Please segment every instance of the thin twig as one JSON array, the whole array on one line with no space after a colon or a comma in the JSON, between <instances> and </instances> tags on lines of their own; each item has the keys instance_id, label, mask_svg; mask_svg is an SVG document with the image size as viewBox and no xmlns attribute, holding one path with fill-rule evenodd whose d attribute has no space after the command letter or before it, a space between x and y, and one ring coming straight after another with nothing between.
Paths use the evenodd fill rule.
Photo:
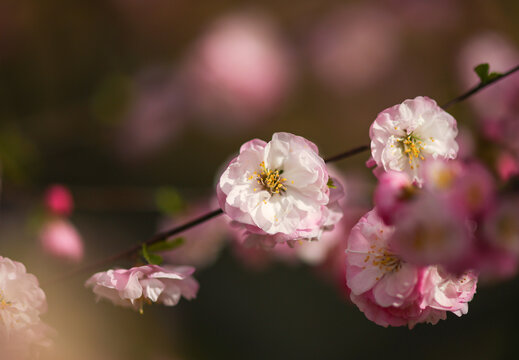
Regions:
<instances>
[{"instance_id":1,"label":"thin twig","mask_svg":"<svg viewBox=\"0 0 519 360\"><path fill-rule=\"evenodd\" d=\"M326 164L327 163L334 162L345 158L350 157L359 153L366 151L370 149L370 145L363 145L349 150L340 154L335 155L325 159Z\"/></svg>"},{"instance_id":2,"label":"thin twig","mask_svg":"<svg viewBox=\"0 0 519 360\"><path fill-rule=\"evenodd\" d=\"M462 101L483 89L484 88L494 83L503 79L519 70L519 64L513 68L499 76L489 81L484 83L480 83L480 84L474 87L463 94L451 100L443 105L442 106L443 109L447 109L453 105Z\"/></svg>"},{"instance_id":3,"label":"thin twig","mask_svg":"<svg viewBox=\"0 0 519 360\"><path fill-rule=\"evenodd\" d=\"M62 280L85 272L94 270L103 266L117 261L138 252L144 244L149 245L165 240L171 237L196 226L224 213L221 209L217 209L198 217L187 223L156 234L152 237L144 242L136 245L124 251L89 265L77 269L72 272L58 278L48 283L56 283Z\"/></svg>"}]
</instances>

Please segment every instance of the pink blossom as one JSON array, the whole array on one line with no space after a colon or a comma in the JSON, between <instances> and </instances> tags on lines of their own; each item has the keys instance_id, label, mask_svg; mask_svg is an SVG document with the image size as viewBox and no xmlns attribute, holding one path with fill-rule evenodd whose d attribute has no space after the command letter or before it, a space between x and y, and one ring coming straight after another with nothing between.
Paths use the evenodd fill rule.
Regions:
<instances>
[{"instance_id":1,"label":"pink blossom","mask_svg":"<svg viewBox=\"0 0 519 360\"><path fill-rule=\"evenodd\" d=\"M195 270L193 267L185 266L168 266L146 265L144 266L134 267L128 270L124 269L109 270L105 272L100 272L93 275L84 285L93 288L93 292L97 295L97 299L105 298L112 301L116 305L132 308L138 310L142 313L144 304L156 302L161 303L167 306L173 306L177 304L182 296L189 300L195 298L199 287L198 282L191 276Z\"/></svg>"},{"instance_id":2,"label":"pink blossom","mask_svg":"<svg viewBox=\"0 0 519 360\"><path fill-rule=\"evenodd\" d=\"M333 9L333 11L322 19L310 36L309 52L311 63L319 79L334 90L345 91L357 90L372 85L391 70L396 63L401 45L399 29L396 19L389 13L378 6L362 5L350 5Z\"/></svg>"},{"instance_id":3,"label":"pink blossom","mask_svg":"<svg viewBox=\"0 0 519 360\"><path fill-rule=\"evenodd\" d=\"M374 200L378 214L384 221L388 225L392 224L402 211L405 206L405 203L411 199L416 191L409 177L403 172L390 171L385 173L381 174L374 196Z\"/></svg>"},{"instance_id":4,"label":"pink blossom","mask_svg":"<svg viewBox=\"0 0 519 360\"><path fill-rule=\"evenodd\" d=\"M46 189L45 196L45 205L48 210L57 215L63 215L67 216L72 212L74 205L72 196L68 188L62 185L53 185Z\"/></svg>"},{"instance_id":5,"label":"pink blossom","mask_svg":"<svg viewBox=\"0 0 519 360\"><path fill-rule=\"evenodd\" d=\"M82 239L75 227L69 222L63 219L58 218L56 219L52 219L45 223L40 231L40 241L44 251L53 256L73 261L78 262L83 258L84 252L84 247Z\"/></svg>"},{"instance_id":6,"label":"pink blossom","mask_svg":"<svg viewBox=\"0 0 519 360\"><path fill-rule=\"evenodd\" d=\"M216 122L212 128L220 131L222 123L245 126L262 119L273 111L287 92L291 82L292 74L291 60L284 43L269 17L263 14L251 12L229 14L215 21L208 31L196 44L186 62L186 81L191 91L190 96L195 112L203 117L207 126L207 122Z\"/></svg>"},{"instance_id":7,"label":"pink blossom","mask_svg":"<svg viewBox=\"0 0 519 360\"><path fill-rule=\"evenodd\" d=\"M509 198L501 199L498 206L489 216L485 222L484 226L484 230L487 240L493 245L514 255L519 257L519 199L516 195Z\"/></svg>"},{"instance_id":8,"label":"pink blossom","mask_svg":"<svg viewBox=\"0 0 519 360\"><path fill-rule=\"evenodd\" d=\"M381 112L370 127L371 149L373 159L377 166L385 171L391 170L404 172L409 175L414 182L421 184L423 180L419 174L419 168L421 164L429 159L455 159L458 151L458 145L455 139L458 133L456 121L453 117L438 106L435 101L429 98L419 96L414 99L406 100L402 103L389 108Z\"/></svg>"},{"instance_id":9,"label":"pink blossom","mask_svg":"<svg viewBox=\"0 0 519 360\"><path fill-rule=\"evenodd\" d=\"M52 344L49 335L53 332L39 317L47 311L47 305L45 293L41 289L35 276L26 272L25 265L0 256L0 347L2 351L2 358L23 359L33 358L44 347L48 347Z\"/></svg>"},{"instance_id":10,"label":"pink blossom","mask_svg":"<svg viewBox=\"0 0 519 360\"><path fill-rule=\"evenodd\" d=\"M334 206L333 198L343 194L331 195L328 185L329 177L326 166L315 145L302 137L287 133L275 133L269 143L256 139L242 145L239 156L233 159L220 178L217 189L218 200L222 209L231 219L243 225L250 234L275 236L276 242L298 239L308 239L319 238L323 230L337 222L342 215L341 210Z\"/></svg>"},{"instance_id":11,"label":"pink blossom","mask_svg":"<svg viewBox=\"0 0 519 360\"><path fill-rule=\"evenodd\" d=\"M427 267L427 271L422 284L422 291L425 295L422 300L423 306L428 306L433 309L449 311L459 316L466 314L468 311L468 304L472 299L475 293L477 284L477 277L475 273L471 271L466 272L460 276L456 276L446 272L443 268L435 266Z\"/></svg>"},{"instance_id":12,"label":"pink blossom","mask_svg":"<svg viewBox=\"0 0 519 360\"><path fill-rule=\"evenodd\" d=\"M250 265L254 268L262 268L274 261L280 262L291 265L296 265L303 263L312 266L321 266L335 255L343 255L343 251L338 250L339 245L344 242L347 229L346 220L343 216L343 211L348 211L347 200L342 196L345 191L345 181L341 173L332 167L329 167L330 173L333 177L335 188L330 190L330 199L331 203L328 207L332 209L333 216L328 216L329 222L323 226L320 238L308 241L296 240L288 240L283 242L277 235L266 235L252 234L246 231L238 224L234 223L232 227L233 239L233 248L236 256L246 265ZM340 266L342 270L343 260Z\"/></svg>"},{"instance_id":13,"label":"pink blossom","mask_svg":"<svg viewBox=\"0 0 519 360\"><path fill-rule=\"evenodd\" d=\"M466 312L466 303L470 301L475 290L475 278L471 275L469 280L474 282L474 287L465 285L465 277L458 278L438 270L435 265L431 266L418 266L405 262L392 246L389 240L393 237L395 228L385 225L377 215L374 209L365 215L353 228L348 239L346 254L346 271L347 285L351 292L350 298L368 318L382 326L401 326L406 325L411 328L418 323L427 322L434 324L440 320L446 318L446 311L451 311L459 315Z\"/></svg>"}]
</instances>

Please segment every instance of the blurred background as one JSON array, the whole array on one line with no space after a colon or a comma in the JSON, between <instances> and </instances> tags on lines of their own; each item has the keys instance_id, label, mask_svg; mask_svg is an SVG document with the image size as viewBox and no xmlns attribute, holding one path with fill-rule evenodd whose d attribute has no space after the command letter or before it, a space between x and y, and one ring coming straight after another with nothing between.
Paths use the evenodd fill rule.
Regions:
<instances>
[{"instance_id":1,"label":"blurred background","mask_svg":"<svg viewBox=\"0 0 519 360\"><path fill-rule=\"evenodd\" d=\"M188 262L198 265L196 276L201 285L198 299L172 307L148 306L143 315L96 300L91 291L82 287L89 273L56 283L54 277L122 250L149 237L159 229L214 208L214 186L218 173L244 142L253 138L269 139L274 131L288 131L316 142L325 157L369 142L368 129L378 112L405 99L425 94L442 104L479 82L471 68L482 62L490 62L491 70L504 71L519 62L519 3L515 0L408 0L342 1L320 0L242 2L231 0L206 1L162 0L44 1L0 0L0 162L1 166L0 255L23 262L41 281L50 305L44 320L56 329L55 350L44 359L293 359L396 358L415 356L425 359L502 358L516 353L519 287L514 281L481 284L468 314L460 319L451 316L436 326L420 325L412 331L402 328L384 329L370 322L347 300L339 266L322 263L314 268L290 256L257 255L237 248L223 218L185 235L186 239L208 239ZM84 253L66 261L45 253L40 231L49 218L44 205L44 191L53 183L65 184L74 198L74 212L66 217L83 243ZM374 177L365 166L366 152L335 164L347 190L345 229L370 208ZM469 142L475 116L485 104L474 105L479 97L451 108ZM130 260L116 265L131 266Z\"/></svg>"}]
</instances>

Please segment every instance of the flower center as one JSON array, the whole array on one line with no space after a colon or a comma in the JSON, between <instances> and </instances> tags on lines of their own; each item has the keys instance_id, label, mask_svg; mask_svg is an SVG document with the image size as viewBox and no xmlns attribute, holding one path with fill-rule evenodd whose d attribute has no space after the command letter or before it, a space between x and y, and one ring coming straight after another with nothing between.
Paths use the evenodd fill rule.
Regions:
<instances>
[{"instance_id":1,"label":"flower center","mask_svg":"<svg viewBox=\"0 0 519 360\"><path fill-rule=\"evenodd\" d=\"M415 162L418 160L424 160L424 156L421 154L424 149L423 142L417 137L411 133L407 136L399 139L396 141L400 142L404 152L407 156L411 169L414 169L415 165L419 168L419 164Z\"/></svg>"},{"instance_id":2,"label":"flower center","mask_svg":"<svg viewBox=\"0 0 519 360\"><path fill-rule=\"evenodd\" d=\"M281 176L284 171L278 169L274 170L266 168L265 163L261 161L260 165L261 171L260 173L255 172L248 178L251 180L256 176L257 183L261 185L272 194L281 194L283 193L288 189L284 183L287 179Z\"/></svg>"},{"instance_id":3,"label":"flower center","mask_svg":"<svg viewBox=\"0 0 519 360\"><path fill-rule=\"evenodd\" d=\"M377 267L385 273L390 273L398 271L402 267L402 263L401 259L389 251L384 247L379 247L378 249L376 245L371 245L370 250L366 251L356 251L348 249L347 248L347 252L366 255L364 259L364 263ZM381 280L377 276L376 281ZM361 268L365 269L366 265Z\"/></svg>"},{"instance_id":4,"label":"flower center","mask_svg":"<svg viewBox=\"0 0 519 360\"><path fill-rule=\"evenodd\" d=\"M0 310L3 310L11 306L12 304L11 302L6 300L2 291L0 291Z\"/></svg>"},{"instance_id":5,"label":"flower center","mask_svg":"<svg viewBox=\"0 0 519 360\"><path fill-rule=\"evenodd\" d=\"M385 249L383 249L381 253L376 253L373 250L371 254L367 256L368 262L371 256L372 258L372 265L377 266L386 273L389 272L395 272L399 270L402 266L401 261L399 258Z\"/></svg>"}]
</instances>

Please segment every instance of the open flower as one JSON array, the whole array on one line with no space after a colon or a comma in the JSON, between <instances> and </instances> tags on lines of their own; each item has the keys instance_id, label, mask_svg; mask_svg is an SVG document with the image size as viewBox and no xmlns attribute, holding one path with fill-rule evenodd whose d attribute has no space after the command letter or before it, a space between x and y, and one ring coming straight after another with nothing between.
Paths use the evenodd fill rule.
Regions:
<instances>
[{"instance_id":1,"label":"open flower","mask_svg":"<svg viewBox=\"0 0 519 360\"><path fill-rule=\"evenodd\" d=\"M371 149L374 162L385 171L393 170L407 173L417 184L422 182L418 169L422 161L432 158L453 159L457 157L458 145L455 139L458 132L456 121L453 117L438 106L435 101L427 97L420 96L413 99L406 100L402 103L389 108L380 113L370 128Z\"/></svg>"},{"instance_id":2,"label":"open flower","mask_svg":"<svg viewBox=\"0 0 519 360\"><path fill-rule=\"evenodd\" d=\"M48 336L51 329L41 321L40 315L46 312L47 306L45 293L39 286L37 278L33 275L26 272L25 265L0 256L0 349L2 349L2 357L20 359L28 358L34 355L41 346L50 346L50 340Z\"/></svg>"},{"instance_id":3,"label":"open flower","mask_svg":"<svg viewBox=\"0 0 519 360\"><path fill-rule=\"evenodd\" d=\"M351 299L368 318L382 326L401 326L406 325L412 328L415 324L425 322L435 324L441 319L446 319L446 311L450 311L458 315L466 313L468 309L466 303L470 301L475 291L476 277L472 274L464 274L460 278L437 269L437 265L427 266L418 266L404 261L392 247L389 241L394 232L394 227L386 226L376 214L376 210L372 210L362 217L352 230L348 239L346 254L346 271L347 285L351 291Z\"/></svg>"},{"instance_id":4,"label":"open flower","mask_svg":"<svg viewBox=\"0 0 519 360\"><path fill-rule=\"evenodd\" d=\"M242 145L239 155L233 159L223 173L217 186L217 193L220 206L231 219L244 225L249 233L261 235L275 235L277 242L298 239L318 238L323 228L339 220L341 215L339 210L328 206L330 202L329 175L323 159L319 156L317 146L306 139L289 133L275 133L269 143L256 139Z\"/></svg>"},{"instance_id":5,"label":"open flower","mask_svg":"<svg viewBox=\"0 0 519 360\"><path fill-rule=\"evenodd\" d=\"M144 265L146 266L134 267L128 270L124 269L109 270L105 272L100 272L95 274L86 282L85 286L93 288L93 292L97 295L97 299L106 298L110 300L116 305L132 308L138 310L142 313L144 303L150 304L154 302L162 303L167 306L172 306L176 305L182 296L189 300L195 298L199 287L197 281L191 276L195 269L188 266L180 266L174 267L170 266Z\"/></svg>"}]
</instances>

